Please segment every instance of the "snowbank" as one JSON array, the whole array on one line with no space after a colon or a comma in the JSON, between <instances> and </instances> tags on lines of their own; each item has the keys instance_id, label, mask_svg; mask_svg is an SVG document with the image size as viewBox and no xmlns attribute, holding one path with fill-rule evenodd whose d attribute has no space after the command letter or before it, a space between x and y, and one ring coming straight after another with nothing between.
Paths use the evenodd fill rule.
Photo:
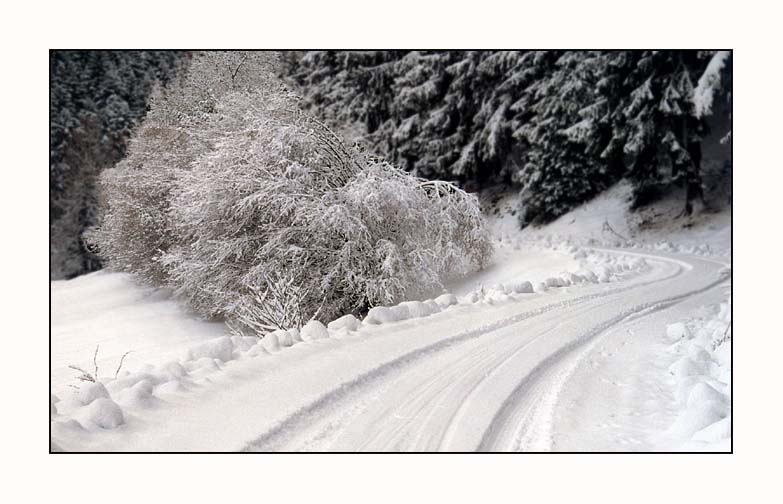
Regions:
<instances>
[{"instance_id":1,"label":"snowbank","mask_svg":"<svg viewBox=\"0 0 783 504\"><path fill-rule=\"evenodd\" d=\"M385 324L424 317L440 312L449 307L458 303L457 297L450 293L446 293L436 298L423 301L406 301L394 306L378 306L370 309L363 322L368 324L375 325Z\"/></svg>"},{"instance_id":2,"label":"snowbank","mask_svg":"<svg viewBox=\"0 0 783 504\"><path fill-rule=\"evenodd\" d=\"M126 275L102 273L82 277L72 282L53 282L58 315L53 318L53 337L59 349L73 344L72 331L76 328L87 329L79 341L89 341L89 345L74 345L70 352L64 352L74 363L92 371L93 366L84 363L95 354L95 343L101 343L96 359L98 365L97 382L78 382L76 371L68 370L68 377L57 381L57 391L64 399L52 394L50 401L50 421L59 429L86 431L113 429L124 424L129 413L156 407L166 398L187 392L211 381L211 375L222 371L234 361L268 357L295 345L333 338L343 338L360 330L364 324L377 325L424 317L441 312L458 303L457 297L449 292L425 301L407 301L394 306L372 308L363 321L350 314L326 324L311 319L302 329L276 330L260 338L231 335L225 325L192 320L197 337L166 346L171 339L159 336L167 357L177 348L180 357L163 360L154 354L149 361L140 363L140 358L125 360L121 369L117 369L121 357L118 351L141 341L137 335L152 332L157 336L168 321L158 318L162 311L173 310L187 327L191 316L173 305L169 293L137 286ZM125 314L133 320L120 320L119 330L109 336L92 329L88 322L96 317L91 310L80 307L79 302L89 307L99 306L110 313ZM108 358L101 352L107 347L113 349ZM66 306L74 307L73 313L66 313ZM140 351L142 355L150 356L150 352ZM73 357L78 349L79 357Z\"/></svg>"},{"instance_id":3,"label":"snowbank","mask_svg":"<svg viewBox=\"0 0 783 504\"><path fill-rule=\"evenodd\" d=\"M327 327L319 321L311 320L301 329L301 337L303 341L311 341L329 338L329 333Z\"/></svg>"},{"instance_id":4,"label":"snowbank","mask_svg":"<svg viewBox=\"0 0 783 504\"><path fill-rule=\"evenodd\" d=\"M676 420L665 433L666 437L681 445L681 449L699 451L729 451L731 443L731 298L726 302L714 308L710 317L677 322L666 326L666 337L671 344L670 350L677 360L669 367L675 399L680 410Z\"/></svg>"},{"instance_id":5,"label":"snowbank","mask_svg":"<svg viewBox=\"0 0 783 504\"><path fill-rule=\"evenodd\" d=\"M353 314L348 314L337 319L329 323L327 327L330 331L334 331L336 332L341 330L350 331L355 331L359 329L361 323Z\"/></svg>"},{"instance_id":6,"label":"snowbank","mask_svg":"<svg viewBox=\"0 0 783 504\"><path fill-rule=\"evenodd\" d=\"M329 329L340 330L346 323L358 329L359 324L379 325L388 324L425 317L443 311L454 305L462 305L480 303L492 304L522 300L528 295L553 289L583 284L592 284L618 281L648 270L649 266L644 259L634 256L599 251L579 246L568 240L560 241L543 240L524 243L528 250L535 248L553 251L568 258L568 264L576 268L575 272L565 271L553 276L546 277L534 287L533 281L514 276L513 280L487 288L479 283L478 287L458 297L450 292L433 299L422 301L406 301L393 306L379 306L371 308L361 323L344 317L330 324ZM504 240L518 250L523 247L521 241L508 237Z\"/></svg>"},{"instance_id":7,"label":"snowbank","mask_svg":"<svg viewBox=\"0 0 783 504\"><path fill-rule=\"evenodd\" d=\"M122 410L118 404L112 400L109 392L101 382L85 382L63 401L55 401L55 395L50 400L50 421L60 421L59 418L66 416L78 423L73 426L86 430L112 429L123 424L125 420Z\"/></svg>"},{"instance_id":8,"label":"snowbank","mask_svg":"<svg viewBox=\"0 0 783 504\"><path fill-rule=\"evenodd\" d=\"M542 293L550 290L584 284L592 284L612 282L626 279L651 269L646 260L637 256L603 251L581 246L575 240L548 237L527 239L513 238L507 236L503 241L512 244L515 249L523 249L528 253L536 253L541 250L554 252L569 259L562 264L568 264L573 271L563 271L555 275L538 275L529 280L515 276L512 281L496 284L488 289L481 285L474 290L462 295L459 299L460 304L468 304L482 302L493 304L500 302L524 299L524 294Z\"/></svg>"}]
</instances>

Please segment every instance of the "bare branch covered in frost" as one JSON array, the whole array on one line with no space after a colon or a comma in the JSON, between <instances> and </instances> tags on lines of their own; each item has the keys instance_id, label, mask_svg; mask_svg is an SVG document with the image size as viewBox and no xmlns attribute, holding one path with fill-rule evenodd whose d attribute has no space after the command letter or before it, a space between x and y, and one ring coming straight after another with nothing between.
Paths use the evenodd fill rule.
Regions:
<instances>
[{"instance_id":1,"label":"bare branch covered in frost","mask_svg":"<svg viewBox=\"0 0 783 504\"><path fill-rule=\"evenodd\" d=\"M200 59L194 62L191 72L207 72L206 76L185 78L201 85L169 101L187 107L166 105L166 115L177 119L169 123L152 113L137 137L151 136L153 143L132 145L130 158L106 179L108 210L97 233L100 250L115 268L143 274L150 281L172 286L177 294L203 316L227 318L234 331L264 333L275 329L301 326L315 316L329 318L439 290L445 280L484 266L492 250L476 197L447 182L427 182L351 147L322 123L300 112L298 98L267 76L239 85L236 77L215 78L205 70L213 67ZM251 69L251 58L222 61L215 55L217 68Z\"/></svg>"}]
</instances>

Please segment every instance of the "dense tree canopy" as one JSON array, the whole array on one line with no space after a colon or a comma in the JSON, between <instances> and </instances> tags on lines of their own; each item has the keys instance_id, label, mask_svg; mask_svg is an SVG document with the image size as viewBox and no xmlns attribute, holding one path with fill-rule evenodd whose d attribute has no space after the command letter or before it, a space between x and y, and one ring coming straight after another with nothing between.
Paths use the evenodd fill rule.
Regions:
<instances>
[{"instance_id":1,"label":"dense tree canopy","mask_svg":"<svg viewBox=\"0 0 783 504\"><path fill-rule=\"evenodd\" d=\"M320 51L287 54L286 76L298 86L308 109L375 151L419 176L447 178L473 188L500 182L521 189L521 224L549 221L590 198L625 176L634 185L634 205L642 205L674 185L686 188L686 213L690 213L693 202L702 198L701 141L707 131L703 114L695 108L694 83L704 74L717 51L380 51L358 52ZM703 86L705 94L726 96L730 79L718 77L729 67L714 64L709 86Z\"/></svg>"}]
</instances>

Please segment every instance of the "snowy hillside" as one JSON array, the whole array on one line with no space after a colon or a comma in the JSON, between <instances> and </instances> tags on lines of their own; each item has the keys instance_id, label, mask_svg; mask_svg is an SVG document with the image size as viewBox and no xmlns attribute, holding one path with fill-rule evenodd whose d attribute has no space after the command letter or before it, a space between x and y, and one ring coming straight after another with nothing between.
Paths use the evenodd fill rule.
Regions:
<instances>
[{"instance_id":1,"label":"snowy hillside","mask_svg":"<svg viewBox=\"0 0 783 504\"><path fill-rule=\"evenodd\" d=\"M522 237L542 238L548 236L566 238L582 241L593 240L603 243L621 243L632 242L637 245L656 246L668 241L681 246L707 247L714 253L726 255L731 246L731 207L715 213L706 213L685 217L681 216L681 200L679 192L637 211L631 211L632 187L628 182L620 182L589 202L582 205L543 227L529 226L522 231ZM516 215L517 195L513 193L496 195L484 202L492 218L490 223L495 234L513 236L519 234L519 223Z\"/></svg>"}]
</instances>

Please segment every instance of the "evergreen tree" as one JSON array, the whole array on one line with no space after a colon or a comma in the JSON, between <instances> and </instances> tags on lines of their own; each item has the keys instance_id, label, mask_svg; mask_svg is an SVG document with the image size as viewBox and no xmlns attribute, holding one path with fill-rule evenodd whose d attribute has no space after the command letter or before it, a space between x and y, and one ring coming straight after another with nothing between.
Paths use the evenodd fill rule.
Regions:
<instances>
[{"instance_id":1,"label":"evergreen tree","mask_svg":"<svg viewBox=\"0 0 783 504\"><path fill-rule=\"evenodd\" d=\"M709 60L707 65L698 81L697 87L694 91L694 99L695 115L700 118L713 115L713 104L723 102L729 110L728 119L730 120L731 91L732 87L732 64L731 51L717 51L713 54L709 53L701 55ZM721 140L722 143L728 143L731 138L731 131L728 127Z\"/></svg>"},{"instance_id":2,"label":"evergreen tree","mask_svg":"<svg viewBox=\"0 0 783 504\"><path fill-rule=\"evenodd\" d=\"M517 51L411 51L341 52L325 51L289 56L287 72L299 86L304 98L304 106L353 138L366 144L371 151L384 156L417 175L432 178L442 178L482 185L510 175L506 162L512 146L509 108L517 88L507 83L511 69L516 68L524 53Z\"/></svg>"},{"instance_id":3,"label":"evergreen tree","mask_svg":"<svg viewBox=\"0 0 783 504\"><path fill-rule=\"evenodd\" d=\"M522 187L522 223L549 220L582 203L624 176L632 183L635 208L665 193L672 184L686 188L685 214L691 213L693 201L702 199L701 140L706 132L705 123L696 107L693 84L715 52L706 51L450 51L353 53L328 51L289 56L289 73L301 87L306 107L348 135L366 143L370 150L421 176L453 179L474 190L495 181ZM722 80L709 77L720 97L729 77ZM704 95L712 98L711 88L705 83Z\"/></svg>"},{"instance_id":4,"label":"evergreen tree","mask_svg":"<svg viewBox=\"0 0 783 504\"><path fill-rule=\"evenodd\" d=\"M598 142L607 121L607 103L597 94L596 85L601 75L604 63L599 52L569 51L559 56L551 65L551 71L533 83L525 94L525 98L515 105L515 110L526 110L532 112L515 134L516 138L528 145L525 155L526 164L517 176L522 184L521 203L523 211L519 216L523 225L533 222L544 222L554 219L603 190L622 176L596 153ZM558 54L549 55L549 61Z\"/></svg>"},{"instance_id":5,"label":"evergreen tree","mask_svg":"<svg viewBox=\"0 0 783 504\"><path fill-rule=\"evenodd\" d=\"M699 71L699 60L697 51L645 51L640 57L630 78L636 85L627 100L623 110L629 132L624 148L625 153L633 157L628 176L634 187L634 205L638 206L647 202L668 185L674 183L685 186L686 191L685 214L692 213L692 201L703 198L701 179L701 138L704 133L704 126L694 111L692 72Z\"/></svg>"}]
</instances>

